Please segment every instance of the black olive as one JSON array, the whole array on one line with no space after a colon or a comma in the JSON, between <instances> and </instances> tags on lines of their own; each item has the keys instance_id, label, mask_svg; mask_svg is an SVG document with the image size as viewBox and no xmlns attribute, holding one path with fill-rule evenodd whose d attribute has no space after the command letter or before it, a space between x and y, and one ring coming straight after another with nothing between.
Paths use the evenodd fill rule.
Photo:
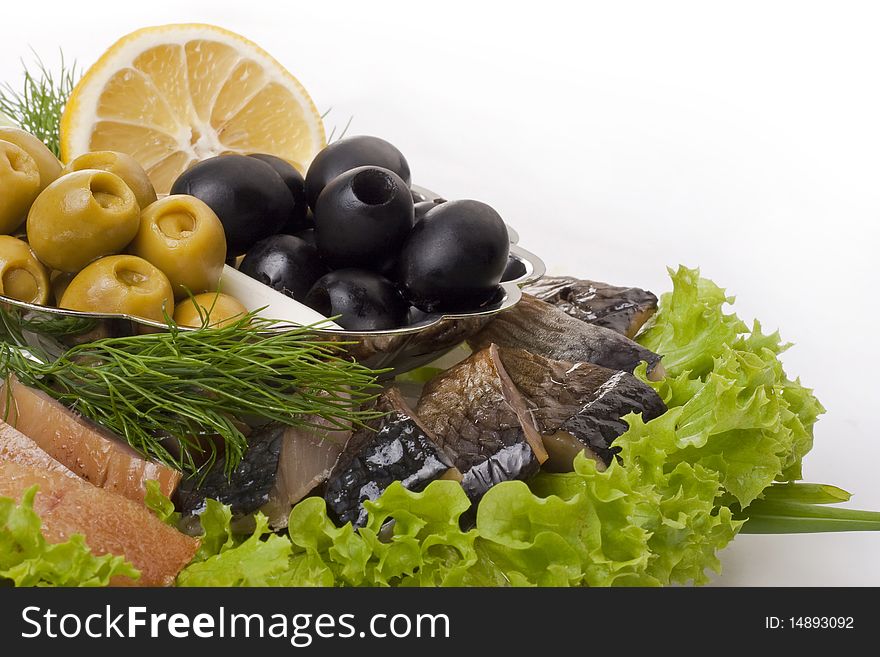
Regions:
<instances>
[{"instance_id":1,"label":"black olive","mask_svg":"<svg viewBox=\"0 0 880 657\"><path fill-rule=\"evenodd\" d=\"M281 178L288 188L293 197L294 203L294 211L280 231L287 234L294 234L299 231L306 229L313 225L305 195L305 181L301 173L287 161L274 155L257 153L249 156L269 164Z\"/></svg>"},{"instance_id":2,"label":"black olive","mask_svg":"<svg viewBox=\"0 0 880 657\"><path fill-rule=\"evenodd\" d=\"M321 192L315 212L316 240L319 252L332 269L352 267L380 270L387 268L389 262L395 259L413 225L413 203L405 182L392 171L378 167L367 166L349 170L336 178Z\"/></svg>"},{"instance_id":3,"label":"black olive","mask_svg":"<svg viewBox=\"0 0 880 657\"><path fill-rule=\"evenodd\" d=\"M299 301L303 301L313 285L327 271L314 246L295 236L280 234L266 238L252 247L242 261L239 270L249 276Z\"/></svg>"},{"instance_id":4,"label":"black olive","mask_svg":"<svg viewBox=\"0 0 880 657\"><path fill-rule=\"evenodd\" d=\"M365 331L390 329L405 325L408 318L409 306L391 281L374 272L360 269L343 269L328 273L317 281L306 297L304 303L325 316L339 316L335 321L346 330Z\"/></svg>"},{"instance_id":5,"label":"black olive","mask_svg":"<svg viewBox=\"0 0 880 657\"><path fill-rule=\"evenodd\" d=\"M504 282L514 280L519 278L526 274L527 270L523 262L513 257L509 257L501 280Z\"/></svg>"},{"instance_id":6,"label":"black olive","mask_svg":"<svg viewBox=\"0 0 880 657\"><path fill-rule=\"evenodd\" d=\"M399 257L398 274L405 295L413 305L427 312L463 311L476 309L494 297L507 263L509 251L509 239L506 225L494 209L480 201L460 200L443 203L430 210L413 228Z\"/></svg>"},{"instance_id":7,"label":"black olive","mask_svg":"<svg viewBox=\"0 0 880 657\"><path fill-rule=\"evenodd\" d=\"M305 241L309 244L317 248L316 236L316 232L314 228L307 228L296 233L293 235Z\"/></svg>"},{"instance_id":8,"label":"black olive","mask_svg":"<svg viewBox=\"0 0 880 657\"><path fill-rule=\"evenodd\" d=\"M306 197L311 208L315 209L318 197L326 185L342 173L355 168L368 165L381 167L393 171L409 186L411 179L409 165L400 151L390 143L380 138L369 136L355 136L336 141L322 150L312 162L306 175L305 184Z\"/></svg>"},{"instance_id":9,"label":"black olive","mask_svg":"<svg viewBox=\"0 0 880 657\"><path fill-rule=\"evenodd\" d=\"M230 154L204 160L186 171L178 177L171 189L171 194L187 194L199 198L212 208L223 224L226 235L228 257L244 254L255 243L278 232L294 212L293 198L283 181L270 165L258 159L241 155Z\"/></svg>"}]
</instances>

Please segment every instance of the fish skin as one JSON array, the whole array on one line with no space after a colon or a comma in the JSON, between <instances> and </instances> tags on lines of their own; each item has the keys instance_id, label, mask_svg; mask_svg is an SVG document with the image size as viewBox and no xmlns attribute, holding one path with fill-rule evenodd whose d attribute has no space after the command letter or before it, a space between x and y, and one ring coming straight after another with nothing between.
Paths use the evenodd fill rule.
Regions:
<instances>
[{"instance_id":1,"label":"fish skin","mask_svg":"<svg viewBox=\"0 0 880 657\"><path fill-rule=\"evenodd\" d=\"M282 439L286 426L274 423L253 432L248 438L248 447L240 461L232 472L231 477L227 477L224 458L217 461L203 478L197 475L183 481L179 487L176 499L178 509L185 514L194 514L204 509L207 497L230 506L234 516L242 516L254 512L269 501L270 492L274 484L282 445Z\"/></svg>"},{"instance_id":2,"label":"fish skin","mask_svg":"<svg viewBox=\"0 0 880 657\"><path fill-rule=\"evenodd\" d=\"M547 456L537 428L529 414L526 402L509 379L499 358L497 346L491 345L435 377L425 387L416 409L416 415L437 437L438 444L452 455L455 465L462 474L462 485L471 498L479 498L494 484L511 479L526 479L536 473Z\"/></svg>"},{"instance_id":3,"label":"fish skin","mask_svg":"<svg viewBox=\"0 0 880 657\"><path fill-rule=\"evenodd\" d=\"M546 276L524 286L523 290L532 296L556 306L567 314L582 321L611 329L629 338L633 338L644 324L658 309L658 298L651 292L640 288L615 286L602 282L576 278L568 276Z\"/></svg>"},{"instance_id":4,"label":"fish skin","mask_svg":"<svg viewBox=\"0 0 880 657\"><path fill-rule=\"evenodd\" d=\"M632 373L642 360L648 362L648 373L660 368L661 357L613 330L578 320L557 307L524 293L522 299L513 307L500 313L484 329L467 341L475 351L494 343L502 347L523 349L547 358L572 362L589 362L609 369L626 371Z\"/></svg>"},{"instance_id":5,"label":"fish skin","mask_svg":"<svg viewBox=\"0 0 880 657\"><path fill-rule=\"evenodd\" d=\"M504 446L497 452L490 455L483 461L474 465L463 475L461 483L467 495L472 499L477 499L497 483L513 480L525 480L536 474L540 468L533 452L527 442L520 442Z\"/></svg>"},{"instance_id":6,"label":"fish skin","mask_svg":"<svg viewBox=\"0 0 880 657\"><path fill-rule=\"evenodd\" d=\"M53 458L93 485L119 493L135 501L143 502L146 494L146 481L155 480L164 496L171 497L181 479L180 472L145 457L130 447L124 440L66 407L43 392L26 386L13 377L10 382L12 403L7 413L7 383L0 387L0 417L5 417L8 423L27 436Z\"/></svg>"},{"instance_id":7,"label":"fish skin","mask_svg":"<svg viewBox=\"0 0 880 657\"><path fill-rule=\"evenodd\" d=\"M70 477L77 477L74 473L53 458L43 450L32 440L5 422L0 421L0 461L13 462L50 471L55 471Z\"/></svg>"},{"instance_id":8,"label":"fish skin","mask_svg":"<svg viewBox=\"0 0 880 657\"><path fill-rule=\"evenodd\" d=\"M667 409L659 395L649 386L626 372L610 370L590 363L575 363L548 359L523 350L500 348L499 354L511 379L529 402L532 414L542 434L553 434L561 430L573 436L609 465L617 449L612 446L613 441L628 429L628 425L622 418L630 413L640 413L645 422L662 415Z\"/></svg>"},{"instance_id":9,"label":"fish skin","mask_svg":"<svg viewBox=\"0 0 880 657\"><path fill-rule=\"evenodd\" d=\"M561 425L560 429L574 436L587 445L608 465L620 449L612 445L613 441L628 430L629 426L622 417L641 408L642 420L647 422L663 414L667 409L658 396L646 405L639 389L633 383L641 383L634 379L627 381L625 372L616 372L606 385L599 390L595 398L589 401L574 415Z\"/></svg>"},{"instance_id":10,"label":"fish skin","mask_svg":"<svg viewBox=\"0 0 880 657\"><path fill-rule=\"evenodd\" d=\"M82 534L88 547L97 555L112 554L123 556L141 572L141 577L136 581L123 577L115 577L111 584L117 586L172 586L179 571L192 560L199 546L199 541L183 534L164 523L143 505L106 489L98 488L76 477L70 477L58 471L46 470L18 463L5 461L0 463L0 496L20 500L24 492L35 485L39 487L34 502L34 511L41 517L43 534L49 543L65 542L74 534Z\"/></svg>"},{"instance_id":11,"label":"fish skin","mask_svg":"<svg viewBox=\"0 0 880 657\"><path fill-rule=\"evenodd\" d=\"M381 395L376 407L387 414L354 433L345 447L327 482L324 498L329 512L340 525L349 522L358 527L366 524L367 514L363 501L377 499L392 482L398 480L407 490L420 491L432 481L453 472L453 478L460 477L453 464L452 458L437 445L436 438L418 419L397 390L392 388Z\"/></svg>"}]
</instances>

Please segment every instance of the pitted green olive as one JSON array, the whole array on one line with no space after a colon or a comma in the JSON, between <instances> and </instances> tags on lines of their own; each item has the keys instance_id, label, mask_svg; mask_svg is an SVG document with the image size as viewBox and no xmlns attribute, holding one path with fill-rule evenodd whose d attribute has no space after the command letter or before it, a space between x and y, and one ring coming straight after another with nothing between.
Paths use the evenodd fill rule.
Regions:
<instances>
[{"instance_id":1,"label":"pitted green olive","mask_svg":"<svg viewBox=\"0 0 880 657\"><path fill-rule=\"evenodd\" d=\"M157 200L157 196L146 172L132 156L124 153L112 151L96 151L83 154L67 164L64 169L65 173L90 169L107 171L120 177L134 193L141 210Z\"/></svg>"},{"instance_id":2,"label":"pitted green olive","mask_svg":"<svg viewBox=\"0 0 880 657\"><path fill-rule=\"evenodd\" d=\"M29 303L44 305L48 302L50 291L49 277L46 268L37 259L26 242L14 237L4 235L0 237L0 294Z\"/></svg>"},{"instance_id":3,"label":"pitted green olive","mask_svg":"<svg viewBox=\"0 0 880 657\"><path fill-rule=\"evenodd\" d=\"M167 275L178 298L216 289L225 262L227 245L222 223L210 207L202 201L194 197L185 195L172 195L153 203L142 212L138 231L127 252L143 258L152 263Z\"/></svg>"},{"instance_id":4,"label":"pitted green olive","mask_svg":"<svg viewBox=\"0 0 880 657\"><path fill-rule=\"evenodd\" d=\"M28 153L17 145L0 140L0 234L13 233L24 221L32 204L40 191L40 177L36 163Z\"/></svg>"},{"instance_id":5,"label":"pitted green olive","mask_svg":"<svg viewBox=\"0 0 880 657\"><path fill-rule=\"evenodd\" d=\"M90 264L77 274L67 287L58 306L68 309L91 312L124 314L164 322L166 312L171 317L174 312L174 301L170 282L162 272L144 259L129 255L116 255L102 258Z\"/></svg>"},{"instance_id":6,"label":"pitted green olive","mask_svg":"<svg viewBox=\"0 0 880 657\"><path fill-rule=\"evenodd\" d=\"M112 173L96 170L84 170L64 175L41 192L33 204L27 218L28 241L38 258L49 267L65 272L78 272L95 259L123 251L138 231L140 210L134 194L121 178Z\"/></svg>"},{"instance_id":7,"label":"pitted green olive","mask_svg":"<svg viewBox=\"0 0 880 657\"><path fill-rule=\"evenodd\" d=\"M248 311L242 303L233 297L222 293L208 292L191 297L179 303L174 314L174 320L179 326L194 327L203 327L207 319L208 326L220 328L241 319Z\"/></svg>"},{"instance_id":8,"label":"pitted green olive","mask_svg":"<svg viewBox=\"0 0 880 657\"><path fill-rule=\"evenodd\" d=\"M40 181L40 190L44 189L61 175L62 168L61 164L57 158L40 139L26 131L17 128L0 126L0 140L10 142L20 147L33 158L39 171Z\"/></svg>"}]
</instances>

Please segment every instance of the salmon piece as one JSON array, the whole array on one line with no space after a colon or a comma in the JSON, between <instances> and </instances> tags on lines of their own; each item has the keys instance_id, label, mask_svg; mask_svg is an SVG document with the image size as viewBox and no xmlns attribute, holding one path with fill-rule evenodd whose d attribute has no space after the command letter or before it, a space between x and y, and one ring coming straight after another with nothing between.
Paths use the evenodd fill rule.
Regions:
<instances>
[{"instance_id":1,"label":"salmon piece","mask_svg":"<svg viewBox=\"0 0 880 657\"><path fill-rule=\"evenodd\" d=\"M28 437L50 456L90 483L142 503L146 492L146 480L156 480L162 493L170 498L180 481L181 473L144 457L115 435L69 409L43 392L26 386L13 377L11 381L12 407L6 412L7 400L6 383L0 389L0 416L16 429Z\"/></svg>"},{"instance_id":2,"label":"salmon piece","mask_svg":"<svg viewBox=\"0 0 880 657\"><path fill-rule=\"evenodd\" d=\"M76 475L63 465L54 459L38 446L34 441L4 422L0 420L0 462L12 462L35 467L41 469L55 471L70 477L76 477Z\"/></svg>"},{"instance_id":3,"label":"salmon piece","mask_svg":"<svg viewBox=\"0 0 880 657\"><path fill-rule=\"evenodd\" d=\"M180 570L190 562L198 549L199 541L183 534L159 520L143 505L104 489L98 488L80 479L67 476L58 471L47 470L12 462L0 462L0 495L20 500L24 492L35 485L39 487L34 503L34 510L41 517L43 534L49 543L59 543L67 540L74 534L82 534L93 553L122 555L141 572L141 577L136 581L123 577L114 578L113 584L119 586L171 586Z\"/></svg>"}]
</instances>

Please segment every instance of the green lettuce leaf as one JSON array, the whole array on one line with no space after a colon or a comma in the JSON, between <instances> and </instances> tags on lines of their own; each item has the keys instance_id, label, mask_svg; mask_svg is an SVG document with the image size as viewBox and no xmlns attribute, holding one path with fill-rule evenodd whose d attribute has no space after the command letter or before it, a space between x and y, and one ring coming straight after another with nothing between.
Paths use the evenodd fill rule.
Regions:
<instances>
[{"instance_id":1,"label":"green lettuce leaf","mask_svg":"<svg viewBox=\"0 0 880 657\"><path fill-rule=\"evenodd\" d=\"M96 556L91 552L82 535L74 535L64 543L49 544L42 534L40 518L32 509L38 487L32 487L25 492L20 503L10 498L0 497L0 580L11 580L15 586L53 586L82 587L107 586L114 576L124 576L136 579L141 575L124 557L111 555Z\"/></svg>"},{"instance_id":2,"label":"green lettuce leaf","mask_svg":"<svg viewBox=\"0 0 880 657\"><path fill-rule=\"evenodd\" d=\"M199 518L203 533L201 537L199 550L196 555L195 560L202 561L233 548L240 542L231 528L232 516L231 508L212 499L207 499L205 510L200 514Z\"/></svg>"},{"instance_id":3,"label":"green lettuce leaf","mask_svg":"<svg viewBox=\"0 0 880 657\"><path fill-rule=\"evenodd\" d=\"M202 549L194 561L178 575L177 585L182 587L213 586L227 587L238 586L271 586L287 584L291 546L289 538L272 534L269 528L267 518L258 512L255 517L256 527L251 535L243 539L234 539L230 530L231 512L229 508L210 499L208 509L201 518L205 532Z\"/></svg>"},{"instance_id":4,"label":"green lettuce leaf","mask_svg":"<svg viewBox=\"0 0 880 657\"><path fill-rule=\"evenodd\" d=\"M178 578L179 586L436 586L487 583L490 571L481 574L468 572L480 559L474 545L477 532L460 530L459 517L471 505L459 484L449 481L436 481L420 493L408 491L397 481L374 503L368 502L369 522L357 532L348 524L339 528L329 519L323 498L307 498L291 511L288 536L271 534L264 516L258 514L255 532L245 540L235 536L230 528L232 515L228 507L210 500L201 520L205 533L197 560L182 571Z\"/></svg>"},{"instance_id":5,"label":"green lettuce leaf","mask_svg":"<svg viewBox=\"0 0 880 657\"><path fill-rule=\"evenodd\" d=\"M724 490L732 494L741 507L748 507L772 482L800 479L802 459L812 446L814 424L824 409L809 389L788 378L778 355L791 345L782 343L778 332L766 335L757 320L750 330L733 315L723 314L723 304L732 301L720 288L700 278L698 271L682 267L672 275L674 291L662 297L661 308L652 324L637 340L644 345L663 353L669 377L658 383L649 382L664 399L669 407L682 409L676 450L669 455L670 464L684 462L700 465L718 474ZM687 328L691 323L702 323L705 333L694 334ZM667 364L666 353L678 354L678 359ZM680 339L692 340L693 345L678 345ZM643 366L638 373L646 381Z\"/></svg>"},{"instance_id":6,"label":"green lettuce leaf","mask_svg":"<svg viewBox=\"0 0 880 657\"><path fill-rule=\"evenodd\" d=\"M716 500L723 493L718 475L702 466L688 463L670 463L668 456L676 451L678 421L682 410L675 409L646 424L637 416L629 416L630 430L619 441L621 458L604 471L599 471L595 463L583 456L576 458L574 474L543 474L530 483L533 492L545 499L563 498L578 509L573 517L581 519L585 530L579 537L563 534L570 545L581 546L583 578L570 583L594 586L623 585L663 585L673 582L705 583L708 579L705 570L719 570L716 553L734 537L742 523L734 520L730 509L717 507ZM489 494L504 494L504 484L493 489ZM564 525L570 528L573 518L567 518ZM561 509L554 509L554 515L561 515Z\"/></svg>"},{"instance_id":7,"label":"green lettuce leaf","mask_svg":"<svg viewBox=\"0 0 880 657\"><path fill-rule=\"evenodd\" d=\"M146 483L146 491L144 503L160 520L169 525L176 528L181 517L180 513L175 511L175 507L172 501L162 493L157 481L149 479Z\"/></svg>"},{"instance_id":8,"label":"green lettuce leaf","mask_svg":"<svg viewBox=\"0 0 880 657\"><path fill-rule=\"evenodd\" d=\"M669 374L675 377L683 372L690 372L692 377L700 377L711 371L715 355L726 345L733 344L739 335L747 330L746 325L733 314L724 314L723 307L734 302L734 298L726 295L725 291L711 281L700 277L699 270L680 267L677 271L668 270L673 282L673 290L660 296L660 309L637 338L639 343L663 356L663 364Z\"/></svg>"}]
</instances>

